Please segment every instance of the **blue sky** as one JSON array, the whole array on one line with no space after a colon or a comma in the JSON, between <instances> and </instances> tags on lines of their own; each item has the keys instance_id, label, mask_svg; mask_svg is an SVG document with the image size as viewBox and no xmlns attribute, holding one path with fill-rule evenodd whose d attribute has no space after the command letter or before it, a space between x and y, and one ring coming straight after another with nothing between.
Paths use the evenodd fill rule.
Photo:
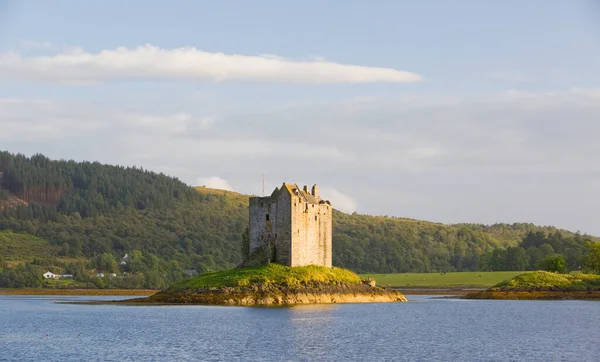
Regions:
<instances>
[{"instance_id":1,"label":"blue sky","mask_svg":"<svg viewBox=\"0 0 600 362\"><path fill-rule=\"evenodd\" d=\"M38 151L51 157L82 159L144 167L174 175L191 184L208 184L258 194L261 172L265 172L269 189L283 182L320 183L324 194L345 211L409 217L444 222L536 222L600 235L597 204L600 199L600 168L595 161L600 155L595 136L600 130L600 7L594 1L560 1L449 2L441 1L400 1L306 1L299 3L275 1L126 1L81 2L0 1L0 128L0 149L31 154Z\"/></svg>"}]
</instances>

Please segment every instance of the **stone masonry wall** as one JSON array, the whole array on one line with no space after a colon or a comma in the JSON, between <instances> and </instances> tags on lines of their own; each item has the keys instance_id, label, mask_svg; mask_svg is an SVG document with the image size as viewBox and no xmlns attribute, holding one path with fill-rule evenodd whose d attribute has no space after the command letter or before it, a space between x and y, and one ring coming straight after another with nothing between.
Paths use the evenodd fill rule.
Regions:
<instances>
[{"instance_id":1,"label":"stone masonry wall","mask_svg":"<svg viewBox=\"0 0 600 362\"><path fill-rule=\"evenodd\" d=\"M322 262L320 265L323 265L328 267L332 267L332 209L331 205L325 204L320 204L320 217L319 234L320 232L319 241L319 250L323 251L320 255Z\"/></svg>"},{"instance_id":2,"label":"stone masonry wall","mask_svg":"<svg viewBox=\"0 0 600 362\"><path fill-rule=\"evenodd\" d=\"M292 208L292 266L310 265L311 264L331 267L331 206L326 204L312 204L301 202L300 197L293 197Z\"/></svg>"},{"instance_id":3,"label":"stone masonry wall","mask_svg":"<svg viewBox=\"0 0 600 362\"><path fill-rule=\"evenodd\" d=\"M291 243L289 230L290 218L289 197L282 193L279 197L274 199L270 197L258 197L250 198L249 250L251 255L256 250L262 247L268 247L274 244L276 256L270 260L275 261L285 265L290 265L290 247Z\"/></svg>"},{"instance_id":4,"label":"stone masonry wall","mask_svg":"<svg viewBox=\"0 0 600 362\"><path fill-rule=\"evenodd\" d=\"M274 244L276 256L270 258L270 262L277 262L289 266L318 265L332 267L332 209L330 204L314 204L303 202L298 195L291 195L287 190L283 190L271 197L256 197L250 198L250 226L249 231L250 253L260 248L268 248Z\"/></svg>"}]
</instances>

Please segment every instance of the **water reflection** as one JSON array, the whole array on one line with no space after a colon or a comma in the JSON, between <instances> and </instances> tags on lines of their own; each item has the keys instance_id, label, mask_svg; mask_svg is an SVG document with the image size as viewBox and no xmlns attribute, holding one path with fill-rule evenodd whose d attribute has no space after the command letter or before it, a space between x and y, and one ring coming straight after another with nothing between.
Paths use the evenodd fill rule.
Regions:
<instances>
[{"instance_id":1,"label":"water reflection","mask_svg":"<svg viewBox=\"0 0 600 362\"><path fill-rule=\"evenodd\" d=\"M336 312L340 310L340 305L336 304L318 304L314 305L307 305L295 306L287 309L287 318L286 337L288 353L293 356L297 356L307 360L320 360L327 356L335 346L332 340L336 327L335 320Z\"/></svg>"}]
</instances>

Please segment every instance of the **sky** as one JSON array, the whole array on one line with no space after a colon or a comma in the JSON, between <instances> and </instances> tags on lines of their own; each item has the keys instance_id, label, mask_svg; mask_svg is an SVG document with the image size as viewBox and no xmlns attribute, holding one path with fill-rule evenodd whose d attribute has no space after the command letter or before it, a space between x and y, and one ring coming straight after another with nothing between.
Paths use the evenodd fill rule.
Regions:
<instances>
[{"instance_id":1,"label":"sky","mask_svg":"<svg viewBox=\"0 0 600 362\"><path fill-rule=\"evenodd\" d=\"M342 211L420 219L445 223L475 222L484 224L531 222L600 236L600 2L549 0L487 2L475 1L313 1L293 2L271 1L57 1L0 0L0 150L29 155L40 153L55 159L72 159L140 167L174 176L191 185L203 185L261 196L261 174L265 176L266 194L284 182L320 186L321 195Z\"/></svg>"}]
</instances>

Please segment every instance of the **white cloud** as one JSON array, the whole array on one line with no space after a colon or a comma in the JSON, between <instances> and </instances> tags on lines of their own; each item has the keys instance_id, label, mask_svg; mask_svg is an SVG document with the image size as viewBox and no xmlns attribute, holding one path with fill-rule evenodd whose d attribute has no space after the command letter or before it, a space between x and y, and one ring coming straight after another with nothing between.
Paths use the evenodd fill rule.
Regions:
<instances>
[{"instance_id":1,"label":"white cloud","mask_svg":"<svg viewBox=\"0 0 600 362\"><path fill-rule=\"evenodd\" d=\"M204 186L208 188L219 189L233 191L233 189L229 183L229 182L221 178L216 176L211 176L213 177L203 178L198 178L196 187L197 186Z\"/></svg>"},{"instance_id":2,"label":"white cloud","mask_svg":"<svg viewBox=\"0 0 600 362\"><path fill-rule=\"evenodd\" d=\"M351 213L357 210L357 201L352 197L341 192L334 188L328 187L320 188L320 194L321 198L331 201L332 207L343 212Z\"/></svg>"},{"instance_id":3,"label":"white cloud","mask_svg":"<svg viewBox=\"0 0 600 362\"><path fill-rule=\"evenodd\" d=\"M322 60L300 61L288 60L272 55L243 55L205 52L192 47L173 49L163 49L150 45L144 45L133 49L121 47L114 50L104 50L98 53L89 53L79 48L63 51L57 54L46 56L26 56L13 52L0 54L0 76L35 81L54 81L73 84L86 84L111 79L189 79L200 81L214 81L218 82L233 81L301 83L311 84L389 82L400 83L421 81L423 77L414 73L387 68L342 64Z\"/></svg>"},{"instance_id":4,"label":"white cloud","mask_svg":"<svg viewBox=\"0 0 600 362\"><path fill-rule=\"evenodd\" d=\"M161 115L138 113L127 113L117 116L118 119L126 122L132 126L132 127L154 132L163 132L175 134L182 134L192 130L202 130L210 128L216 121L216 117L212 116L204 117L196 117L186 112L178 112L173 114Z\"/></svg>"},{"instance_id":5,"label":"white cloud","mask_svg":"<svg viewBox=\"0 0 600 362\"><path fill-rule=\"evenodd\" d=\"M84 103L38 99L0 98L0 126L2 130L0 134L0 140L5 140L18 138L24 140L50 140L67 139L76 135L91 134L101 131L113 132L117 135L124 135L128 137L144 135L151 137L158 137L184 135L193 132L205 131L211 128L218 120L216 116L200 116L181 111L170 113L161 113L127 112L105 107L92 103Z\"/></svg>"}]
</instances>

